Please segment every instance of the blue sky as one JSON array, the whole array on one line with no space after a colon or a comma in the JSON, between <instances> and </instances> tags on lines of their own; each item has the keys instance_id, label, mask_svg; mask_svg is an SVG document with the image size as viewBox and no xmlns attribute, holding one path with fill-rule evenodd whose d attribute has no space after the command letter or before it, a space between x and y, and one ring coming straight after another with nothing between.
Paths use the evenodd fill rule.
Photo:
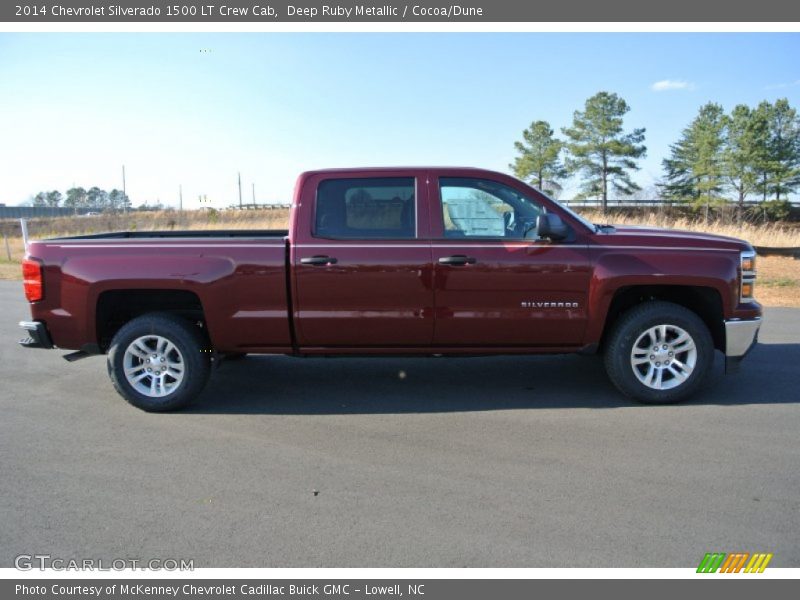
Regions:
<instances>
[{"instance_id":1,"label":"blue sky","mask_svg":"<svg viewBox=\"0 0 800 600\"><path fill-rule=\"evenodd\" d=\"M399 33L61 34L0 34L0 202L19 204L39 190L80 186L121 187L121 165L126 164L128 192L135 204L158 201L175 205L182 184L185 207L198 206L197 195L206 194L214 207L237 203L236 173L241 170L246 201L255 182L257 201L288 201L297 172L322 167L424 164L476 166L506 171L514 155L513 143L532 120L545 119L558 129L569 124L574 110L581 108L586 98L601 90L617 92L631 105L626 127L646 127L647 155L634 179L646 187L661 175L661 160L703 103L716 100L726 108L784 97L800 108L800 34L687 34ZM572 180L564 195L578 187Z\"/></svg>"}]
</instances>

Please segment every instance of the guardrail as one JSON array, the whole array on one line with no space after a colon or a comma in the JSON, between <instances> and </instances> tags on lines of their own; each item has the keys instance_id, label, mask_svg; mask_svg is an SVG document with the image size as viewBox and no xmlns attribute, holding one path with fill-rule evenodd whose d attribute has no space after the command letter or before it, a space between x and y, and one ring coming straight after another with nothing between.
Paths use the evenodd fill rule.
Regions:
<instances>
[{"instance_id":1,"label":"guardrail","mask_svg":"<svg viewBox=\"0 0 800 600\"><path fill-rule=\"evenodd\" d=\"M685 202L679 201L655 199L643 199L639 200L625 199L608 199L607 206L611 208L618 207L630 208L631 207L673 207L677 208L684 207L691 207L692 205ZM596 199L560 199L559 203L572 207L602 207L602 200ZM744 207L757 207L762 205L762 201L758 200L748 200L744 202ZM717 208L734 208L738 206L738 202L731 201ZM800 200L792 200L788 203L795 208L800 208Z\"/></svg>"},{"instance_id":2,"label":"guardrail","mask_svg":"<svg viewBox=\"0 0 800 600\"><path fill-rule=\"evenodd\" d=\"M791 257L796 259L800 259L800 247L776 247L754 246L754 248L758 256L778 256Z\"/></svg>"},{"instance_id":3,"label":"guardrail","mask_svg":"<svg viewBox=\"0 0 800 600\"><path fill-rule=\"evenodd\" d=\"M69 207L40 207L0 206L0 219L39 218L66 217L77 215L85 215L86 213L99 210L96 208L81 208L76 210Z\"/></svg>"}]
</instances>

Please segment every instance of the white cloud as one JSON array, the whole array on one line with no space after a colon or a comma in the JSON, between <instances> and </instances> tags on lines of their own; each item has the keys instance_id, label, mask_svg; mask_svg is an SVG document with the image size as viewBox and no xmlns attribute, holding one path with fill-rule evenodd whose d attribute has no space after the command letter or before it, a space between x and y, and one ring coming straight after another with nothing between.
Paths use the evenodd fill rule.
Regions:
<instances>
[{"instance_id":1,"label":"white cloud","mask_svg":"<svg viewBox=\"0 0 800 600\"><path fill-rule=\"evenodd\" d=\"M795 82L781 83L772 85L768 85L763 88L766 90L770 90L783 89L800 85L800 80L793 81Z\"/></svg>"},{"instance_id":2,"label":"white cloud","mask_svg":"<svg viewBox=\"0 0 800 600\"><path fill-rule=\"evenodd\" d=\"M656 82L651 85L651 89L656 92L676 90L689 90L694 89L694 84L690 82L682 80L676 80L664 79Z\"/></svg>"}]
</instances>

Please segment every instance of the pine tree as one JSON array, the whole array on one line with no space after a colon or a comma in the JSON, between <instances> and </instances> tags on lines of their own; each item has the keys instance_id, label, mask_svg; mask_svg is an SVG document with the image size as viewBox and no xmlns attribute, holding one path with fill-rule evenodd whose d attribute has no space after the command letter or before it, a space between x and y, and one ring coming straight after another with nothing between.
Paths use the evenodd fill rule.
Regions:
<instances>
[{"instance_id":1,"label":"pine tree","mask_svg":"<svg viewBox=\"0 0 800 600\"><path fill-rule=\"evenodd\" d=\"M800 187L800 120L796 110L789 105L788 100L784 98L776 101L769 115L768 166L768 192L774 195L776 200L781 200Z\"/></svg>"},{"instance_id":2,"label":"pine tree","mask_svg":"<svg viewBox=\"0 0 800 600\"><path fill-rule=\"evenodd\" d=\"M708 103L700 108L698 115L687 128L683 130L681 138L670 147L670 157L663 161L666 183L663 187L664 196L675 199L688 200L704 205L707 219L710 205L717 200L725 185L723 155L725 139L724 134L728 120L722 107L715 103Z\"/></svg>"},{"instance_id":3,"label":"pine tree","mask_svg":"<svg viewBox=\"0 0 800 600\"><path fill-rule=\"evenodd\" d=\"M56 190L52 190L54 191L47 192L45 198L47 206L53 207L57 207L60 205L62 198L62 194Z\"/></svg>"},{"instance_id":4,"label":"pine tree","mask_svg":"<svg viewBox=\"0 0 800 600\"><path fill-rule=\"evenodd\" d=\"M127 209L131 207L130 199L122 190L112 189L107 195L107 200L109 208L113 211Z\"/></svg>"},{"instance_id":5,"label":"pine tree","mask_svg":"<svg viewBox=\"0 0 800 600\"><path fill-rule=\"evenodd\" d=\"M88 190L87 195L87 202L88 206L102 210L107 206L107 192L95 186Z\"/></svg>"},{"instance_id":6,"label":"pine tree","mask_svg":"<svg viewBox=\"0 0 800 600\"><path fill-rule=\"evenodd\" d=\"M539 189L548 193L561 189L559 181L568 175L560 157L564 142L554 136L554 132L548 121L534 121L529 128L522 131L523 141L517 141L514 145L519 154L509 166L517 177L525 181L529 181Z\"/></svg>"},{"instance_id":7,"label":"pine tree","mask_svg":"<svg viewBox=\"0 0 800 600\"><path fill-rule=\"evenodd\" d=\"M600 92L586 100L584 111L575 111L572 127L561 130L568 137L567 148L569 153L566 164L569 173L580 173L583 177L582 189L578 197L599 196L602 200L603 213L607 210L609 186L619 193L627 195L641 188L630 179L629 172L638 169L636 159L646 156L646 148L642 143L646 134L644 128L635 129L629 133L623 133L623 117L630 110L626 102L615 93Z\"/></svg>"},{"instance_id":8,"label":"pine tree","mask_svg":"<svg viewBox=\"0 0 800 600\"><path fill-rule=\"evenodd\" d=\"M759 174L767 159L768 121L763 113L756 109L751 109L745 105L737 105L727 119L723 157L723 166L726 178L735 192L738 205L738 219L742 220L745 198L751 193L757 190L759 181Z\"/></svg>"},{"instance_id":9,"label":"pine tree","mask_svg":"<svg viewBox=\"0 0 800 600\"><path fill-rule=\"evenodd\" d=\"M79 207L82 208L87 204L87 193L85 189L81 187L74 187L67 190L66 197L64 201L64 206L73 208L76 214Z\"/></svg>"}]
</instances>

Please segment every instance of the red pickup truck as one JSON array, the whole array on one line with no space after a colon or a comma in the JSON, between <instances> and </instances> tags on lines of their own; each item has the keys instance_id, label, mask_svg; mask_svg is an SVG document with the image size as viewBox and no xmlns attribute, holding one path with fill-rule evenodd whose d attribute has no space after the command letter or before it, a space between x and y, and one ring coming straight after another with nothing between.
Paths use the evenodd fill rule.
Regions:
<instances>
[{"instance_id":1,"label":"red pickup truck","mask_svg":"<svg viewBox=\"0 0 800 600\"><path fill-rule=\"evenodd\" d=\"M113 386L127 401L147 411L170 410L184 406L202 391L215 360L251 353L302 356L365 355L471 355L569 353L601 353L611 380L625 395L646 403L675 402L696 391L711 368L715 349L726 354L726 368L735 367L756 342L762 311L754 298L755 252L745 241L697 233L592 224L525 183L503 174L470 168L378 168L311 171L298 176L288 231L214 231L120 232L30 242L23 265L25 290L33 320L20 323L30 336L20 342L24 347L73 349L67 360L105 353Z\"/></svg>"}]
</instances>

